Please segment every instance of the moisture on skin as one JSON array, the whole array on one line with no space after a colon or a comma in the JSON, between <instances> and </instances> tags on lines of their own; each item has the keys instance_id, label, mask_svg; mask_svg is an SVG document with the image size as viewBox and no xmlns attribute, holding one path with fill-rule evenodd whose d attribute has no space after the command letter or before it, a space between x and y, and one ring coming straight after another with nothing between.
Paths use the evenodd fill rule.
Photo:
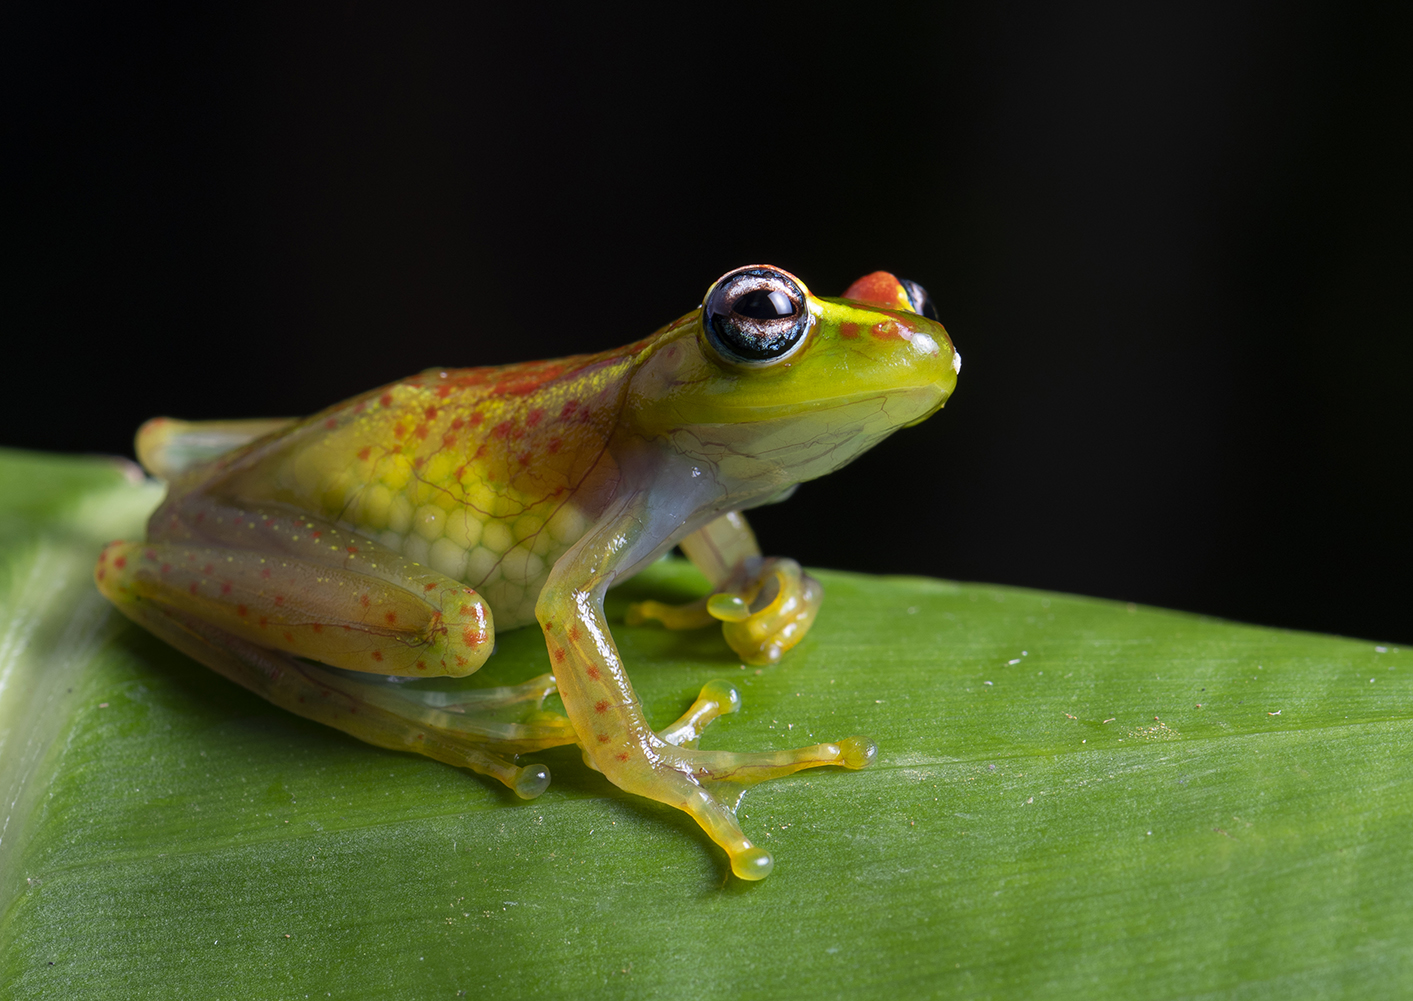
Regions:
<instances>
[{"instance_id":1,"label":"moisture on skin","mask_svg":"<svg viewBox=\"0 0 1413 1001\"><path fill-rule=\"evenodd\" d=\"M170 487L142 542L110 543L94 568L99 589L126 615L211 668L285 708L384 747L413 750L496 778L528 799L549 785L548 769L517 758L549 747L576 743L586 762L623 790L684 809L725 852L738 877L763 879L774 860L745 836L735 815L743 791L763 780L826 764L861 769L877 755L874 743L858 736L789 751L752 754L701 750L696 743L712 718L741 708L739 694L724 682L711 683L681 719L658 730L646 719L603 613L604 592L676 545L708 576L714 593L686 606L640 602L627 619L686 630L719 622L732 649L746 664L772 664L806 635L823 599L819 585L792 560L763 557L741 511L782 498L795 484L835 470L889 434L939 410L955 386L960 360L920 287L880 271L859 280L839 299L815 298L797 278L773 267L730 272L710 288L703 305L645 339L614 351L504 367L428 370L304 419L190 423L156 418L138 432L138 458ZM469 675L490 656L496 632L535 622L545 636L550 672L519 685L451 695L399 685L399 679ZM558 690L567 714L546 713L540 704Z\"/></svg>"}]
</instances>

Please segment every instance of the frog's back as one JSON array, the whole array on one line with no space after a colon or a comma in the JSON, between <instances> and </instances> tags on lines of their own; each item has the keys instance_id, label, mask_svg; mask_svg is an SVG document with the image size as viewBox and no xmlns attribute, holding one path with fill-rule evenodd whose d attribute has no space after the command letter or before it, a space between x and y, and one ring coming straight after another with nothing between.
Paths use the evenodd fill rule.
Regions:
<instances>
[{"instance_id":1,"label":"frog's back","mask_svg":"<svg viewBox=\"0 0 1413 1001\"><path fill-rule=\"evenodd\" d=\"M619 474L606 446L619 419L623 397L636 357L626 348L610 352L499 368L433 369L356 398L309 418L229 459L204 489L249 501L272 500L318 514L477 589L490 604L500 629L532 622L535 602L552 565L583 533L613 493Z\"/></svg>"}]
</instances>

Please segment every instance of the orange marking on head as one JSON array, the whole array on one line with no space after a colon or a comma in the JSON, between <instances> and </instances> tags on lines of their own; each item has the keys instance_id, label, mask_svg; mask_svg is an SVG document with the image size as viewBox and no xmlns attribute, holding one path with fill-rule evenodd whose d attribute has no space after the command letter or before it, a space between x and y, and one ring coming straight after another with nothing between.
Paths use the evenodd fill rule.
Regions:
<instances>
[{"instance_id":1,"label":"orange marking on head","mask_svg":"<svg viewBox=\"0 0 1413 1001\"><path fill-rule=\"evenodd\" d=\"M855 339L860 335L861 329L860 324L851 322L845 322L840 324L839 329L840 336L845 339Z\"/></svg>"},{"instance_id":2,"label":"orange marking on head","mask_svg":"<svg viewBox=\"0 0 1413 1001\"><path fill-rule=\"evenodd\" d=\"M595 703L594 708L596 712L601 714L606 712L609 706L608 700L600 700Z\"/></svg>"},{"instance_id":3,"label":"orange marking on head","mask_svg":"<svg viewBox=\"0 0 1413 1001\"><path fill-rule=\"evenodd\" d=\"M870 333L876 340L893 340L910 341L912 333L911 329L900 323L891 319L878 322L870 329Z\"/></svg>"}]
</instances>

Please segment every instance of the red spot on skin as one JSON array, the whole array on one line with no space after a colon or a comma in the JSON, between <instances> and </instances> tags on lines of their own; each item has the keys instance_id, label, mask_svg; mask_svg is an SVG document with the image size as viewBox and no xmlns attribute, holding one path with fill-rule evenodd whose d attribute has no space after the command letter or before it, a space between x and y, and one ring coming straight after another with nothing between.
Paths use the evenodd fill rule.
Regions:
<instances>
[{"instance_id":1,"label":"red spot on skin","mask_svg":"<svg viewBox=\"0 0 1413 1001\"><path fill-rule=\"evenodd\" d=\"M354 546L346 546L346 551L351 554L355 554L359 552L358 548Z\"/></svg>"},{"instance_id":2,"label":"red spot on skin","mask_svg":"<svg viewBox=\"0 0 1413 1001\"><path fill-rule=\"evenodd\" d=\"M892 320L883 320L871 327L870 333L876 340L911 340L911 330Z\"/></svg>"},{"instance_id":3,"label":"red spot on skin","mask_svg":"<svg viewBox=\"0 0 1413 1001\"><path fill-rule=\"evenodd\" d=\"M294 643L294 638L291 632L287 631L283 633L283 637L285 641L290 643Z\"/></svg>"},{"instance_id":4,"label":"red spot on skin","mask_svg":"<svg viewBox=\"0 0 1413 1001\"><path fill-rule=\"evenodd\" d=\"M196 595L198 591L198 582L192 582L189 587L190 594Z\"/></svg>"},{"instance_id":5,"label":"red spot on skin","mask_svg":"<svg viewBox=\"0 0 1413 1001\"><path fill-rule=\"evenodd\" d=\"M264 579L268 579L271 575L271 570L268 568L263 568L260 575Z\"/></svg>"},{"instance_id":6,"label":"red spot on skin","mask_svg":"<svg viewBox=\"0 0 1413 1001\"><path fill-rule=\"evenodd\" d=\"M428 421L433 420L437 417L438 412L436 406L428 406L425 410L425 415Z\"/></svg>"},{"instance_id":7,"label":"red spot on skin","mask_svg":"<svg viewBox=\"0 0 1413 1001\"><path fill-rule=\"evenodd\" d=\"M417 427L414 433L419 439L424 440L428 437L429 431L428 426L424 424Z\"/></svg>"},{"instance_id":8,"label":"red spot on skin","mask_svg":"<svg viewBox=\"0 0 1413 1001\"><path fill-rule=\"evenodd\" d=\"M523 453L517 458L522 468L528 468L533 458L527 453Z\"/></svg>"},{"instance_id":9,"label":"red spot on skin","mask_svg":"<svg viewBox=\"0 0 1413 1001\"><path fill-rule=\"evenodd\" d=\"M466 465L463 464L457 468L454 474L454 479L460 480L464 476L466 469Z\"/></svg>"},{"instance_id":10,"label":"red spot on skin","mask_svg":"<svg viewBox=\"0 0 1413 1001\"><path fill-rule=\"evenodd\" d=\"M457 654L454 658L458 666L464 667L468 662L465 658Z\"/></svg>"},{"instance_id":11,"label":"red spot on skin","mask_svg":"<svg viewBox=\"0 0 1413 1001\"><path fill-rule=\"evenodd\" d=\"M314 531L311 538L318 539L322 536L322 531Z\"/></svg>"},{"instance_id":12,"label":"red spot on skin","mask_svg":"<svg viewBox=\"0 0 1413 1001\"><path fill-rule=\"evenodd\" d=\"M362 461L366 461L370 458L371 452L371 446L366 446L360 450L357 454L358 459Z\"/></svg>"},{"instance_id":13,"label":"red spot on skin","mask_svg":"<svg viewBox=\"0 0 1413 1001\"><path fill-rule=\"evenodd\" d=\"M267 617L261 616L258 621L258 625L262 628L267 627L268 623Z\"/></svg>"},{"instance_id":14,"label":"red spot on skin","mask_svg":"<svg viewBox=\"0 0 1413 1001\"><path fill-rule=\"evenodd\" d=\"M447 385L438 386L437 393L438 398L444 399L451 393L451 387Z\"/></svg>"},{"instance_id":15,"label":"red spot on skin","mask_svg":"<svg viewBox=\"0 0 1413 1001\"><path fill-rule=\"evenodd\" d=\"M126 567L126 560L125 556L119 556L114 561L114 566L119 569ZM209 566L208 571L209 573Z\"/></svg>"},{"instance_id":16,"label":"red spot on skin","mask_svg":"<svg viewBox=\"0 0 1413 1001\"><path fill-rule=\"evenodd\" d=\"M99 581L103 580L106 576L106 569L100 568L97 572L96 576Z\"/></svg>"},{"instance_id":17,"label":"red spot on skin","mask_svg":"<svg viewBox=\"0 0 1413 1001\"><path fill-rule=\"evenodd\" d=\"M238 604L236 610L238 616L243 617L247 616L248 612L247 607L243 604Z\"/></svg>"},{"instance_id":18,"label":"red spot on skin","mask_svg":"<svg viewBox=\"0 0 1413 1001\"><path fill-rule=\"evenodd\" d=\"M275 520L272 518L267 518L263 523L264 527L269 528L275 526Z\"/></svg>"},{"instance_id":19,"label":"red spot on skin","mask_svg":"<svg viewBox=\"0 0 1413 1001\"><path fill-rule=\"evenodd\" d=\"M486 444L480 444L477 449L473 457L475 459L484 458L488 453L488 448Z\"/></svg>"},{"instance_id":20,"label":"red spot on skin","mask_svg":"<svg viewBox=\"0 0 1413 1001\"><path fill-rule=\"evenodd\" d=\"M605 744L609 743L611 739L608 735L604 734L597 734L596 736L597 742L601 744Z\"/></svg>"},{"instance_id":21,"label":"red spot on skin","mask_svg":"<svg viewBox=\"0 0 1413 1001\"><path fill-rule=\"evenodd\" d=\"M859 324L851 322L840 323L839 332L841 337L845 339L855 339L859 336L861 329Z\"/></svg>"},{"instance_id":22,"label":"red spot on skin","mask_svg":"<svg viewBox=\"0 0 1413 1001\"><path fill-rule=\"evenodd\" d=\"M510 431L513 424L509 421L503 421L495 426L492 431L493 436L499 439L504 439Z\"/></svg>"},{"instance_id":23,"label":"red spot on skin","mask_svg":"<svg viewBox=\"0 0 1413 1001\"><path fill-rule=\"evenodd\" d=\"M198 512L195 519L196 523L200 523L204 521L205 516L205 512Z\"/></svg>"},{"instance_id":24,"label":"red spot on skin","mask_svg":"<svg viewBox=\"0 0 1413 1001\"><path fill-rule=\"evenodd\" d=\"M472 606L468 605L462 605L460 609L461 614L466 615L471 615L473 610Z\"/></svg>"},{"instance_id":25,"label":"red spot on skin","mask_svg":"<svg viewBox=\"0 0 1413 1001\"><path fill-rule=\"evenodd\" d=\"M432 582L424 585L424 593L435 589L437 585L436 582Z\"/></svg>"},{"instance_id":26,"label":"red spot on skin","mask_svg":"<svg viewBox=\"0 0 1413 1001\"><path fill-rule=\"evenodd\" d=\"M555 438L548 441L547 449L549 453L553 454L558 452L562 443L560 439Z\"/></svg>"},{"instance_id":27,"label":"red spot on skin","mask_svg":"<svg viewBox=\"0 0 1413 1001\"><path fill-rule=\"evenodd\" d=\"M904 289L898 279L887 271L876 271L857 280L844 291L843 298L898 309L910 309L911 305Z\"/></svg>"},{"instance_id":28,"label":"red spot on skin","mask_svg":"<svg viewBox=\"0 0 1413 1001\"><path fill-rule=\"evenodd\" d=\"M213 569L213 564L208 563L203 567L202 572L208 574L212 573ZM118 565L120 566L123 564L119 561Z\"/></svg>"},{"instance_id":29,"label":"red spot on skin","mask_svg":"<svg viewBox=\"0 0 1413 1001\"><path fill-rule=\"evenodd\" d=\"M481 645L485 640L486 636L484 630L475 629L468 627L463 631L462 638L465 644L473 647Z\"/></svg>"},{"instance_id":30,"label":"red spot on skin","mask_svg":"<svg viewBox=\"0 0 1413 1001\"><path fill-rule=\"evenodd\" d=\"M608 700L600 700L594 704L594 708L596 712L601 714L606 712L609 706Z\"/></svg>"},{"instance_id":31,"label":"red spot on skin","mask_svg":"<svg viewBox=\"0 0 1413 1001\"><path fill-rule=\"evenodd\" d=\"M376 661L380 662L384 659L381 651L374 650L372 654L372 659Z\"/></svg>"},{"instance_id":32,"label":"red spot on skin","mask_svg":"<svg viewBox=\"0 0 1413 1001\"><path fill-rule=\"evenodd\" d=\"M157 558L156 552L150 549L145 551L145 557L147 560L155 562Z\"/></svg>"},{"instance_id":33,"label":"red spot on skin","mask_svg":"<svg viewBox=\"0 0 1413 1001\"><path fill-rule=\"evenodd\" d=\"M625 762L630 758L627 752L622 752L614 756L619 762Z\"/></svg>"},{"instance_id":34,"label":"red spot on skin","mask_svg":"<svg viewBox=\"0 0 1413 1001\"><path fill-rule=\"evenodd\" d=\"M99 563L100 565L106 562L108 554L108 550L112 545L111 543L109 547L104 549L100 555Z\"/></svg>"},{"instance_id":35,"label":"red spot on skin","mask_svg":"<svg viewBox=\"0 0 1413 1001\"><path fill-rule=\"evenodd\" d=\"M424 661L420 660L416 662L417 669L424 671L427 669Z\"/></svg>"},{"instance_id":36,"label":"red spot on skin","mask_svg":"<svg viewBox=\"0 0 1413 1001\"><path fill-rule=\"evenodd\" d=\"M401 422L395 424L393 429L395 437L403 437L407 431Z\"/></svg>"},{"instance_id":37,"label":"red spot on skin","mask_svg":"<svg viewBox=\"0 0 1413 1001\"><path fill-rule=\"evenodd\" d=\"M170 564L165 563L161 565L160 571L162 574L166 574L170 572L171 568Z\"/></svg>"},{"instance_id":38,"label":"red spot on skin","mask_svg":"<svg viewBox=\"0 0 1413 1001\"><path fill-rule=\"evenodd\" d=\"M443 447L448 448L453 448L457 437L453 434L449 432L443 435L442 442Z\"/></svg>"},{"instance_id":39,"label":"red spot on skin","mask_svg":"<svg viewBox=\"0 0 1413 1001\"><path fill-rule=\"evenodd\" d=\"M353 409L353 413L356 414L362 413L366 407L366 401L360 401Z\"/></svg>"},{"instance_id":40,"label":"red spot on skin","mask_svg":"<svg viewBox=\"0 0 1413 1001\"><path fill-rule=\"evenodd\" d=\"M482 414L478 412L475 412L470 415L469 422L471 426L478 426L483 422L484 418Z\"/></svg>"},{"instance_id":41,"label":"red spot on skin","mask_svg":"<svg viewBox=\"0 0 1413 1001\"><path fill-rule=\"evenodd\" d=\"M527 426L534 427L538 425L544 416L544 410L536 408L530 412L526 419Z\"/></svg>"},{"instance_id":42,"label":"red spot on skin","mask_svg":"<svg viewBox=\"0 0 1413 1001\"><path fill-rule=\"evenodd\" d=\"M311 627L313 632L318 633L322 633L324 626L322 623L313 623Z\"/></svg>"},{"instance_id":43,"label":"red spot on skin","mask_svg":"<svg viewBox=\"0 0 1413 1001\"><path fill-rule=\"evenodd\" d=\"M220 593L223 595L229 594L232 588L231 584L228 582L226 582L221 585Z\"/></svg>"},{"instance_id":44,"label":"red spot on skin","mask_svg":"<svg viewBox=\"0 0 1413 1001\"><path fill-rule=\"evenodd\" d=\"M570 628L569 636L570 640L576 642L580 639L580 633L576 624Z\"/></svg>"},{"instance_id":45,"label":"red spot on skin","mask_svg":"<svg viewBox=\"0 0 1413 1001\"><path fill-rule=\"evenodd\" d=\"M557 663L563 663L568 653L563 649L561 648L554 651L554 657Z\"/></svg>"},{"instance_id":46,"label":"red spot on skin","mask_svg":"<svg viewBox=\"0 0 1413 1001\"><path fill-rule=\"evenodd\" d=\"M395 624L397 621L397 617L396 612L391 611L385 614L385 620L390 624Z\"/></svg>"},{"instance_id":47,"label":"red spot on skin","mask_svg":"<svg viewBox=\"0 0 1413 1001\"><path fill-rule=\"evenodd\" d=\"M370 604L370 598L366 593L360 596L360 602L362 607L367 608Z\"/></svg>"},{"instance_id":48,"label":"red spot on skin","mask_svg":"<svg viewBox=\"0 0 1413 1001\"><path fill-rule=\"evenodd\" d=\"M571 418L580 406L579 400L570 400L564 404L560 414L560 420Z\"/></svg>"},{"instance_id":49,"label":"red spot on skin","mask_svg":"<svg viewBox=\"0 0 1413 1001\"><path fill-rule=\"evenodd\" d=\"M598 681L600 677L600 672L596 665L591 664L586 671L587 676L592 680Z\"/></svg>"},{"instance_id":50,"label":"red spot on skin","mask_svg":"<svg viewBox=\"0 0 1413 1001\"><path fill-rule=\"evenodd\" d=\"M326 429L333 429L337 426L337 422L335 418L329 417L331 418L326 419L324 423Z\"/></svg>"},{"instance_id":51,"label":"red spot on skin","mask_svg":"<svg viewBox=\"0 0 1413 1001\"><path fill-rule=\"evenodd\" d=\"M273 600L276 606L282 606L285 600L283 595L275 595Z\"/></svg>"},{"instance_id":52,"label":"red spot on skin","mask_svg":"<svg viewBox=\"0 0 1413 1001\"><path fill-rule=\"evenodd\" d=\"M453 431L458 431L465 426L465 422L462 418L458 417L453 419L450 425L450 429Z\"/></svg>"},{"instance_id":53,"label":"red spot on skin","mask_svg":"<svg viewBox=\"0 0 1413 1001\"><path fill-rule=\"evenodd\" d=\"M414 460L413 464L415 469L420 469L424 465L426 460L424 456L417 456Z\"/></svg>"},{"instance_id":54,"label":"red spot on skin","mask_svg":"<svg viewBox=\"0 0 1413 1001\"><path fill-rule=\"evenodd\" d=\"M392 407L393 399L391 393L385 393L380 398L381 404L385 407Z\"/></svg>"}]
</instances>

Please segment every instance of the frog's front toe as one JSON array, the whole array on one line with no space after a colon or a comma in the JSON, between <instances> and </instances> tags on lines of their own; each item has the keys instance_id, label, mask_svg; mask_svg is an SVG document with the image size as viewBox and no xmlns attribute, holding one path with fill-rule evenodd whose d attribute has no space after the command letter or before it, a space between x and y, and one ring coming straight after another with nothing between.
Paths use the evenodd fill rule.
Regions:
<instances>
[{"instance_id":1,"label":"frog's front toe","mask_svg":"<svg viewBox=\"0 0 1413 1001\"><path fill-rule=\"evenodd\" d=\"M815 619L823 597L822 586L802 570L795 560L781 558L762 561L758 570L740 589L719 592L708 599L706 609L711 616L723 622L723 636L745 664L766 665L775 663L804 637Z\"/></svg>"}]
</instances>

